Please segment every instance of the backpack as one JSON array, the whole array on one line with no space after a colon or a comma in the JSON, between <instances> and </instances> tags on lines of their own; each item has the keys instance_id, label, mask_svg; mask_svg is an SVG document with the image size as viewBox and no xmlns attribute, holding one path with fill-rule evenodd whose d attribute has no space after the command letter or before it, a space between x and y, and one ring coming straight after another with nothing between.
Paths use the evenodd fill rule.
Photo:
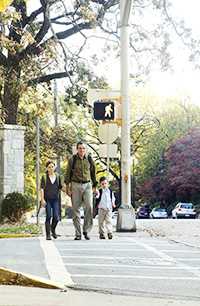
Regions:
<instances>
[{"instance_id":1,"label":"backpack","mask_svg":"<svg viewBox=\"0 0 200 306\"><path fill-rule=\"evenodd\" d=\"M72 179L74 168L75 170L75 166L77 159L77 154L76 154L74 155L73 156L72 165L70 175L70 181ZM92 158L90 154L86 156L88 157L87 158L90 165L90 169L91 171L92 162Z\"/></svg>"},{"instance_id":2,"label":"backpack","mask_svg":"<svg viewBox=\"0 0 200 306\"><path fill-rule=\"evenodd\" d=\"M95 218L98 213L98 206L101 200L102 194L102 189L103 188L99 189L99 198L96 198L95 200L95 204L93 208L93 218ZM112 198L113 190L112 192L111 188L108 188L110 192L110 197L112 203Z\"/></svg>"}]
</instances>

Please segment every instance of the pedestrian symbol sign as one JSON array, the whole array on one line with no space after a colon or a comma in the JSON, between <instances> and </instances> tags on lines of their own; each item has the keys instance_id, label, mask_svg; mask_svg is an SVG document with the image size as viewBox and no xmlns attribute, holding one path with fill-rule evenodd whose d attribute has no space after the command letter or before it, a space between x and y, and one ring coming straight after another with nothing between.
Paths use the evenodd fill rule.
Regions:
<instances>
[{"instance_id":1,"label":"pedestrian symbol sign","mask_svg":"<svg viewBox=\"0 0 200 306\"><path fill-rule=\"evenodd\" d=\"M105 102L100 100L94 102L94 119L97 120L114 120L115 113L114 110L114 102L109 100Z\"/></svg>"}]
</instances>

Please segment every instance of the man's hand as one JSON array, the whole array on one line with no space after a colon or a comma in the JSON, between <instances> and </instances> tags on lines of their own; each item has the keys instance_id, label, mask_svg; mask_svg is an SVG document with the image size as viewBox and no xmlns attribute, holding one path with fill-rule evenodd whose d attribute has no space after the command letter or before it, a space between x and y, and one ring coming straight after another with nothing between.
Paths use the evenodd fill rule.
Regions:
<instances>
[{"instance_id":1,"label":"man's hand","mask_svg":"<svg viewBox=\"0 0 200 306\"><path fill-rule=\"evenodd\" d=\"M72 193L71 188L67 187L66 189L66 193L70 198L72 195Z\"/></svg>"}]
</instances>

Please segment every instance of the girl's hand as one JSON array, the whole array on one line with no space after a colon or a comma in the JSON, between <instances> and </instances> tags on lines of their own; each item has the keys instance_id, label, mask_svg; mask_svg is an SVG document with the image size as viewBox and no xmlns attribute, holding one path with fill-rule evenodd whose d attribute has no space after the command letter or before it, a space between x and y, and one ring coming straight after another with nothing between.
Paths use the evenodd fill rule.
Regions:
<instances>
[{"instance_id":1,"label":"girl's hand","mask_svg":"<svg viewBox=\"0 0 200 306\"><path fill-rule=\"evenodd\" d=\"M41 206L44 207L46 206L46 203L44 199L41 199Z\"/></svg>"}]
</instances>

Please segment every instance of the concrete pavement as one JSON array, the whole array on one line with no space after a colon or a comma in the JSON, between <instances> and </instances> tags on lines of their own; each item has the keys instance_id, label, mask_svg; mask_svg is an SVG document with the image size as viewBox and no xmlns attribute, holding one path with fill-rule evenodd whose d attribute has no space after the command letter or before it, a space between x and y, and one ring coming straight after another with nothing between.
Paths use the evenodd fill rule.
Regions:
<instances>
[{"instance_id":1,"label":"concrete pavement","mask_svg":"<svg viewBox=\"0 0 200 306\"><path fill-rule=\"evenodd\" d=\"M60 290L50 289L29 288L10 286L0 286L0 306L53 306L57 305L62 306L85 306L83 305L92 306L122 306L120 305L127 306L147 306L151 305L158 306L199 306L199 301L186 301L182 300L166 299L147 297L132 296L114 295L100 293L94 292L83 291L67 290L67 293Z\"/></svg>"}]
</instances>

